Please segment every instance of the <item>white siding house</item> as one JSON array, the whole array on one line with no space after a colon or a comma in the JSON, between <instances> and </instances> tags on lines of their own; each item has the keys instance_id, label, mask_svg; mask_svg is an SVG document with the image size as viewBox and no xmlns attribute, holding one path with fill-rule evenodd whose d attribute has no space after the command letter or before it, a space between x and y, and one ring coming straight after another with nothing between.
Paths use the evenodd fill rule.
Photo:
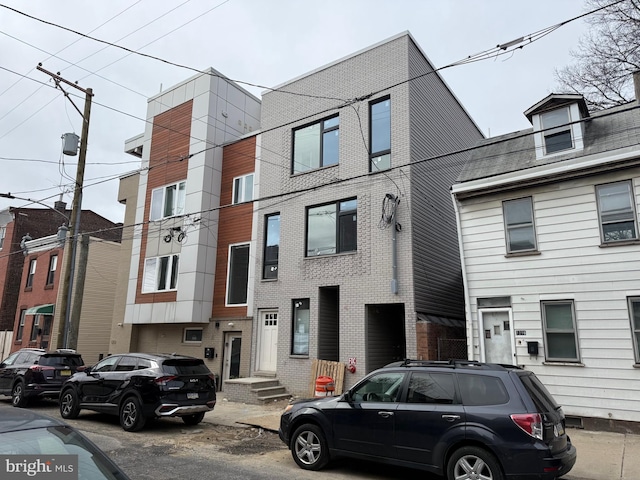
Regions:
<instances>
[{"instance_id":1,"label":"white siding house","mask_svg":"<svg viewBox=\"0 0 640 480\"><path fill-rule=\"evenodd\" d=\"M558 401L568 418L584 425L627 425L640 420L640 235L638 217L640 202L640 109L637 102L599 112L588 112L581 95L551 95L525 112L534 128L484 140L475 149L452 191L457 217L465 288L468 349L469 359L519 365L536 373Z\"/></svg>"}]
</instances>

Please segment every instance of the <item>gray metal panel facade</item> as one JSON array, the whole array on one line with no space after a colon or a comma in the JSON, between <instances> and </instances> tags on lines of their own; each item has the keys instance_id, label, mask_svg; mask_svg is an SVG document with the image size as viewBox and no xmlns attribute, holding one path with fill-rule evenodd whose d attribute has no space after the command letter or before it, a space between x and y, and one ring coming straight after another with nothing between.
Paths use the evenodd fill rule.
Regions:
<instances>
[{"instance_id":1,"label":"gray metal panel facade","mask_svg":"<svg viewBox=\"0 0 640 480\"><path fill-rule=\"evenodd\" d=\"M438 157L476 144L483 136L466 112L438 75L431 73L433 69L414 43L410 41L409 52L409 78L425 75L410 81L411 180L411 211L413 243L413 264L416 311L451 318L464 318L464 299L455 216L449 190L463 167L468 154L464 153Z\"/></svg>"}]
</instances>

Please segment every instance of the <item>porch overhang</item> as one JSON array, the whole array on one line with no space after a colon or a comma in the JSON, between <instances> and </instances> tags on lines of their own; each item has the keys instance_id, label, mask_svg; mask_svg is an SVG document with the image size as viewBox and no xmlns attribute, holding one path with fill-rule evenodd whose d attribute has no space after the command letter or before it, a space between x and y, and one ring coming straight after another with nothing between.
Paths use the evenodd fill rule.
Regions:
<instances>
[{"instance_id":1,"label":"porch overhang","mask_svg":"<svg viewBox=\"0 0 640 480\"><path fill-rule=\"evenodd\" d=\"M53 315L55 304L44 304L33 307L26 310L25 315Z\"/></svg>"}]
</instances>

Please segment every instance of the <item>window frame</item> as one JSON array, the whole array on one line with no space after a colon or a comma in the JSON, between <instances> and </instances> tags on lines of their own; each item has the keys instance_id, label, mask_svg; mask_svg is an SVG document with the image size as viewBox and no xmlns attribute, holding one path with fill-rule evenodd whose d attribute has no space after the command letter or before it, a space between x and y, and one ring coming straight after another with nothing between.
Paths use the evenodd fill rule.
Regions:
<instances>
[{"instance_id":1,"label":"window frame","mask_svg":"<svg viewBox=\"0 0 640 480\"><path fill-rule=\"evenodd\" d=\"M4 226L0 226L0 250L4 249L3 248L6 235L6 225L2 225Z\"/></svg>"},{"instance_id":2,"label":"window frame","mask_svg":"<svg viewBox=\"0 0 640 480\"><path fill-rule=\"evenodd\" d=\"M37 340L39 334L40 324L40 315L36 313L33 317L32 328L29 341L32 342L38 341Z\"/></svg>"},{"instance_id":3,"label":"window frame","mask_svg":"<svg viewBox=\"0 0 640 480\"><path fill-rule=\"evenodd\" d=\"M26 320L26 310L28 309L21 309L20 312L20 319L18 323L18 327L17 331L15 335L15 339L18 343L22 341L22 337L24 333L24 329Z\"/></svg>"},{"instance_id":4,"label":"window frame","mask_svg":"<svg viewBox=\"0 0 640 480\"><path fill-rule=\"evenodd\" d=\"M265 215L263 257L262 280L277 280L278 276L279 256L279 252L281 236L281 219L280 212ZM272 237L276 235L275 226L273 230L269 228L274 224L270 223L270 220L276 218L277 216L277 244L270 245L269 242L270 233ZM275 259L270 257L268 247L278 247L274 250L275 254Z\"/></svg>"},{"instance_id":5,"label":"window frame","mask_svg":"<svg viewBox=\"0 0 640 480\"><path fill-rule=\"evenodd\" d=\"M242 242L240 243L230 244L228 248L227 269L225 297L225 306L233 307L248 306L248 298L249 288L248 290L251 258L251 242ZM232 271L232 263L234 258L233 254L234 250L240 248L247 248L246 283L245 281L244 297L244 301L239 303L232 303L230 297L234 271Z\"/></svg>"},{"instance_id":6,"label":"window frame","mask_svg":"<svg viewBox=\"0 0 640 480\"><path fill-rule=\"evenodd\" d=\"M32 288L35 274L37 266L37 259L34 258L30 260L28 270L25 288Z\"/></svg>"},{"instance_id":7,"label":"window frame","mask_svg":"<svg viewBox=\"0 0 640 480\"><path fill-rule=\"evenodd\" d=\"M390 95L388 95L369 102L369 172L372 173L391 169L391 108ZM374 150L375 137L379 136L374 134L374 108L384 102L389 102L388 113L388 137L389 148L380 150ZM376 159L381 159L388 156L388 166L385 168L373 168ZM379 160L380 164L383 160Z\"/></svg>"},{"instance_id":8,"label":"window frame","mask_svg":"<svg viewBox=\"0 0 640 480\"><path fill-rule=\"evenodd\" d=\"M345 199L306 207L305 218L305 258L310 258L358 251L357 245L358 233L358 223L357 219L358 211L358 207L357 196ZM314 248L318 252L311 255L309 245L309 236L311 223L310 220L310 214L312 210L324 207L331 206L335 206L335 225L334 246L327 250L336 250L326 253L319 253L328 249L322 249ZM342 226L341 220L349 216L355 214L355 248L351 249L345 239L343 238L341 226ZM355 201L355 207L343 210L341 210L341 206Z\"/></svg>"},{"instance_id":9,"label":"window frame","mask_svg":"<svg viewBox=\"0 0 640 480\"><path fill-rule=\"evenodd\" d=\"M511 254L530 253L538 251L537 236L534 204L532 196L506 200L502 201L502 209L505 234L505 245L506 243L507 254ZM522 223L517 223L510 225L508 222L508 217L507 213L508 205L513 205L517 202L521 202L524 200L528 200L531 214L530 222ZM517 229L523 229L526 228L530 228L532 232L532 240L533 248L514 249L512 243L510 232Z\"/></svg>"},{"instance_id":10,"label":"window frame","mask_svg":"<svg viewBox=\"0 0 640 480\"><path fill-rule=\"evenodd\" d=\"M545 359L549 362L572 363L580 363L580 352L575 304L573 299L565 299L563 300L543 300L540 302L545 349ZM547 325L547 312L545 307L548 305L560 305L565 304L570 305L572 320L572 329L549 329ZM575 357L573 358L552 356L550 350L549 334L553 335L557 334L561 335L571 333L572 334L575 348Z\"/></svg>"},{"instance_id":11,"label":"window frame","mask_svg":"<svg viewBox=\"0 0 640 480\"><path fill-rule=\"evenodd\" d=\"M202 343L203 339L203 328L201 327L196 328L192 327L187 327L183 329L183 340L182 338L183 343L188 344L198 344ZM198 332L199 334L199 339L197 340L192 340L188 339L188 332Z\"/></svg>"},{"instance_id":12,"label":"window frame","mask_svg":"<svg viewBox=\"0 0 640 480\"><path fill-rule=\"evenodd\" d=\"M238 204L253 201L254 197L254 172L236 177L233 179L232 194L232 204ZM251 187L249 196L247 194L247 186L249 183Z\"/></svg>"},{"instance_id":13,"label":"window frame","mask_svg":"<svg viewBox=\"0 0 640 480\"><path fill-rule=\"evenodd\" d=\"M325 118L297 127L292 130L292 151L291 174L295 175L304 173L339 164L340 128L340 117L338 113ZM304 169L298 169L297 165L307 166L296 159L296 137L297 133L307 128L312 127L319 124L318 146L318 165L309 167ZM325 159L324 144L325 135L338 131L338 151L336 161L332 163L328 163L329 159ZM324 123L337 119L337 123L328 127Z\"/></svg>"},{"instance_id":14,"label":"window frame","mask_svg":"<svg viewBox=\"0 0 640 480\"><path fill-rule=\"evenodd\" d=\"M311 324L310 305L310 298L299 298L292 300L292 312L291 345L290 351L292 356L310 356L310 328ZM303 317L299 317L303 312L306 312Z\"/></svg>"},{"instance_id":15,"label":"window frame","mask_svg":"<svg viewBox=\"0 0 640 480\"><path fill-rule=\"evenodd\" d=\"M576 145L574 134L571 123L572 122L571 109L569 105L567 105L540 113L540 124L542 128L542 143L545 156L552 155L575 149ZM568 133L570 138L570 146L561 148L555 150L549 151L547 139ZM546 127L544 118L561 111L565 111L566 115L567 121L558 125Z\"/></svg>"},{"instance_id":16,"label":"window frame","mask_svg":"<svg viewBox=\"0 0 640 480\"><path fill-rule=\"evenodd\" d=\"M152 189L150 201L149 216L149 221L157 221L182 215L184 216L186 199L186 180L177 182ZM167 192L173 187L175 187L175 194L172 199L171 214L166 215L168 199ZM156 196L161 193L160 197ZM160 205L158 208L158 202Z\"/></svg>"},{"instance_id":17,"label":"window frame","mask_svg":"<svg viewBox=\"0 0 640 480\"><path fill-rule=\"evenodd\" d=\"M632 296L627 299L628 303L629 315L631 331L632 340L634 352L634 357L636 365L640 364L640 296ZM637 304L638 322L637 329L634 320L634 304Z\"/></svg>"},{"instance_id":18,"label":"window frame","mask_svg":"<svg viewBox=\"0 0 640 480\"><path fill-rule=\"evenodd\" d=\"M179 267L180 267L179 254L171 254L169 255L150 257L145 258L143 272L141 291L142 294L177 291L178 287ZM152 262L154 270L154 289L148 288L150 277L148 280L148 270ZM166 271L163 276L161 269L163 259L169 259L165 265ZM160 281L164 277L165 287L168 281L169 288L160 289Z\"/></svg>"},{"instance_id":19,"label":"window frame","mask_svg":"<svg viewBox=\"0 0 640 480\"><path fill-rule=\"evenodd\" d=\"M58 255L54 254L50 256L49 263L49 267L47 276L46 285L49 286L53 285L55 281L55 274L57 269L57 265Z\"/></svg>"},{"instance_id":20,"label":"window frame","mask_svg":"<svg viewBox=\"0 0 640 480\"><path fill-rule=\"evenodd\" d=\"M634 193L634 187L632 179L595 185L595 190L600 236L602 244L609 245L624 242L634 241L639 240L636 207L636 201ZM601 191L606 187L626 184L627 189L629 204L629 218L622 221L612 221L604 222L603 216L607 214L603 212ZM633 221L633 236L630 238L625 238L613 240L606 240L605 225L619 224Z\"/></svg>"}]
</instances>

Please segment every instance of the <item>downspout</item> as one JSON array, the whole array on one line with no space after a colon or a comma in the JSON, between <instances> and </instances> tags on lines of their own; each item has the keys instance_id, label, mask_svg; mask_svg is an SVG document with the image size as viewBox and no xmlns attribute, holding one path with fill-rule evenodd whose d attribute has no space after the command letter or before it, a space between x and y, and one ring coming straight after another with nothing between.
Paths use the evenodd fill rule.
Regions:
<instances>
[{"instance_id":1,"label":"downspout","mask_svg":"<svg viewBox=\"0 0 640 480\"><path fill-rule=\"evenodd\" d=\"M458 235L459 253L463 283L465 310L465 317L467 341L467 359L474 360L473 349L473 330L472 317L470 307L470 298L467 279L466 264L464 254L463 241L460 214L457 199L452 190L451 192L452 200L455 213L457 231Z\"/></svg>"}]
</instances>

